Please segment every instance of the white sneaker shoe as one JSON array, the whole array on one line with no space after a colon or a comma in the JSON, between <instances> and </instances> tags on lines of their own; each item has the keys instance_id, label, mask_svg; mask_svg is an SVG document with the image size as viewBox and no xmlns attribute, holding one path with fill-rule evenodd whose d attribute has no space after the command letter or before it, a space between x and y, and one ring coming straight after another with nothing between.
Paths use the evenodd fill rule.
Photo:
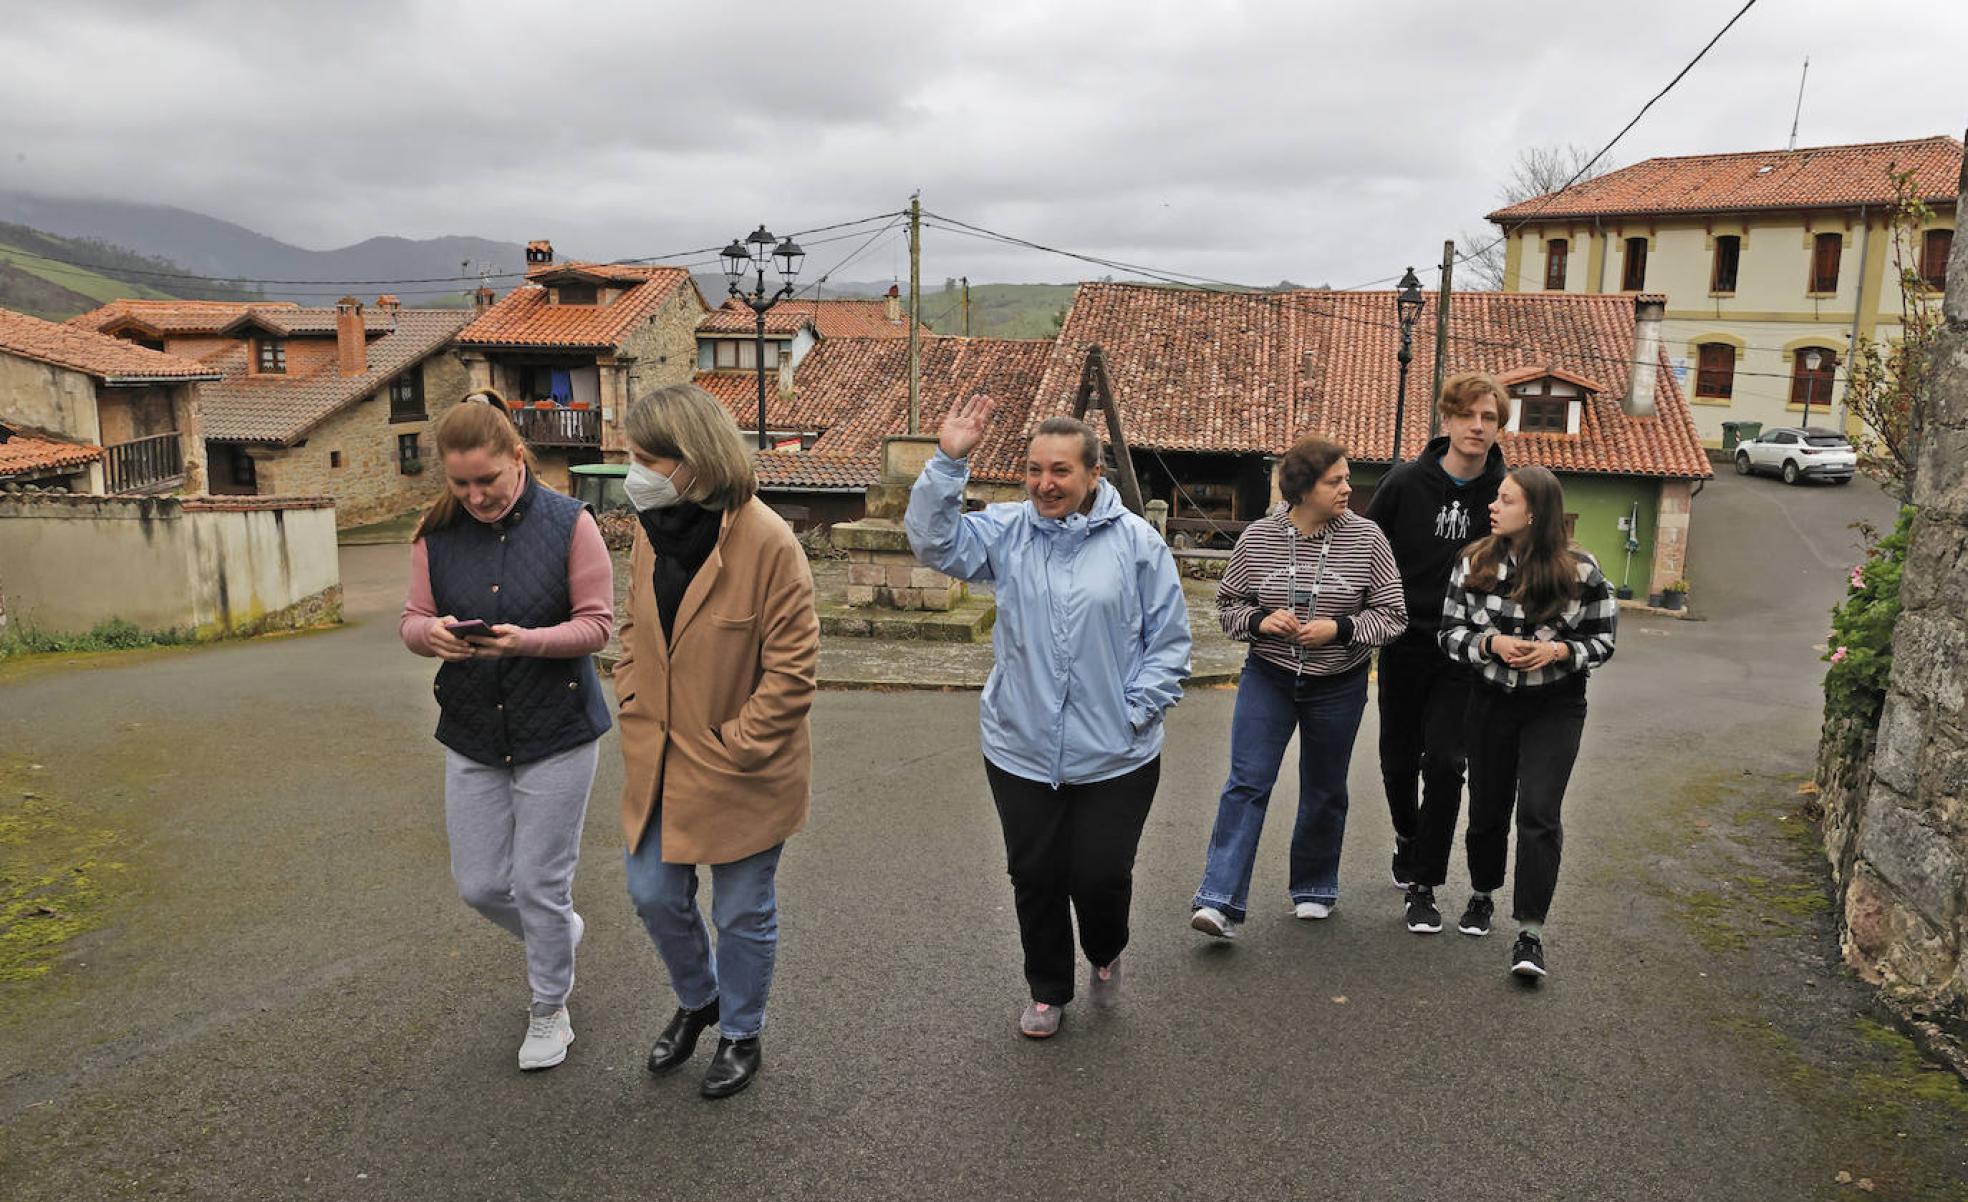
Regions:
<instances>
[{"instance_id":1,"label":"white sneaker shoe","mask_svg":"<svg viewBox=\"0 0 1968 1202\"><path fill-rule=\"evenodd\" d=\"M1330 904L1307 901L1296 903L1294 909L1295 917L1301 920L1323 920L1329 918L1333 908Z\"/></svg>"},{"instance_id":2,"label":"white sneaker shoe","mask_svg":"<svg viewBox=\"0 0 1968 1202\"><path fill-rule=\"evenodd\" d=\"M1201 907L1193 913L1190 925L1193 929L1214 937L1228 940L1236 937L1237 923L1213 907Z\"/></svg>"},{"instance_id":3,"label":"white sneaker shoe","mask_svg":"<svg viewBox=\"0 0 1968 1202\"><path fill-rule=\"evenodd\" d=\"M520 1069L529 1071L554 1067L565 1059L568 1045L575 1039L567 1009L563 1006L549 1015L530 1015L527 1035L517 1055Z\"/></svg>"},{"instance_id":4,"label":"white sneaker shoe","mask_svg":"<svg viewBox=\"0 0 1968 1202\"><path fill-rule=\"evenodd\" d=\"M577 948L583 940L585 931L585 923L578 911L571 911L572 945Z\"/></svg>"}]
</instances>

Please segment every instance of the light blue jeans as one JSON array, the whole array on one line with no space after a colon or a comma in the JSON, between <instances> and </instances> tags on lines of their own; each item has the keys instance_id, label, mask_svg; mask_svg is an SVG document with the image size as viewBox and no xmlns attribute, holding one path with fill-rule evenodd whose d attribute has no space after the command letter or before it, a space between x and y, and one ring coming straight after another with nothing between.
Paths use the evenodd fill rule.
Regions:
<instances>
[{"instance_id":1,"label":"light blue jeans","mask_svg":"<svg viewBox=\"0 0 1968 1202\"><path fill-rule=\"evenodd\" d=\"M662 862L660 815L653 815L641 847L625 854L627 886L637 911L667 969L679 1006L694 1010L719 1001L721 1035L732 1040L756 1037L761 1032L774 969L778 931L775 879L783 843L735 862L709 866L712 883L712 921L718 931L715 954L697 900L697 866Z\"/></svg>"}]
</instances>

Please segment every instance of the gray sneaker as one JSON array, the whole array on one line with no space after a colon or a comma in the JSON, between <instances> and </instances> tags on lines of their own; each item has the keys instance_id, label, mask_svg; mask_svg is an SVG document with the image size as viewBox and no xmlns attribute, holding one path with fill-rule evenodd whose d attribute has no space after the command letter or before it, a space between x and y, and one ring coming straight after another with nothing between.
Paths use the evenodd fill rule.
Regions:
<instances>
[{"instance_id":1,"label":"gray sneaker","mask_svg":"<svg viewBox=\"0 0 1968 1202\"><path fill-rule=\"evenodd\" d=\"M1214 937L1227 940L1236 938L1237 923L1213 907L1201 907L1193 912L1190 925L1193 929Z\"/></svg>"},{"instance_id":2,"label":"gray sneaker","mask_svg":"<svg viewBox=\"0 0 1968 1202\"><path fill-rule=\"evenodd\" d=\"M549 1013L530 1015L527 1035L518 1053L518 1064L521 1069L529 1071L554 1067L565 1059L568 1045L575 1039L567 1009L563 1006Z\"/></svg>"},{"instance_id":3,"label":"gray sneaker","mask_svg":"<svg viewBox=\"0 0 1968 1202\"><path fill-rule=\"evenodd\" d=\"M1057 1033L1063 1016L1063 1007L1034 1001L1026 1007L1020 1019L1020 1031L1024 1036L1034 1039L1048 1038Z\"/></svg>"},{"instance_id":4,"label":"gray sneaker","mask_svg":"<svg viewBox=\"0 0 1968 1202\"><path fill-rule=\"evenodd\" d=\"M1089 998L1093 1005L1101 1007L1111 1007L1119 1004L1121 987L1121 976L1118 957L1105 967L1094 967L1089 982Z\"/></svg>"}]
</instances>

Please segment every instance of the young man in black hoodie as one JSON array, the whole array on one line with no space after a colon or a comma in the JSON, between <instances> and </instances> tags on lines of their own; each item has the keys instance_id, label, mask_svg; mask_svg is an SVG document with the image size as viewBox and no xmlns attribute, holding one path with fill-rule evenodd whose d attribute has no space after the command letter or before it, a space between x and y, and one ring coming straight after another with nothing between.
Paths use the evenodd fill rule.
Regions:
<instances>
[{"instance_id":1,"label":"young man in black hoodie","mask_svg":"<svg viewBox=\"0 0 1968 1202\"><path fill-rule=\"evenodd\" d=\"M1463 739L1471 679L1469 670L1445 657L1436 641L1449 576L1462 549L1490 533L1489 508L1507 471L1496 439L1510 417L1510 396L1488 373L1463 372L1446 379L1438 404L1443 434L1430 441L1418 457L1391 470L1377 487L1366 516L1383 527L1401 575L1409 619L1407 632L1380 652L1378 670L1380 765L1396 838L1393 871L1396 886L1406 888L1406 925L1412 933L1440 933L1442 922L1433 891L1444 883L1461 803L1465 758ZM1473 897L1458 926L1466 935L1488 934L1492 904L1486 895Z\"/></svg>"}]
</instances>

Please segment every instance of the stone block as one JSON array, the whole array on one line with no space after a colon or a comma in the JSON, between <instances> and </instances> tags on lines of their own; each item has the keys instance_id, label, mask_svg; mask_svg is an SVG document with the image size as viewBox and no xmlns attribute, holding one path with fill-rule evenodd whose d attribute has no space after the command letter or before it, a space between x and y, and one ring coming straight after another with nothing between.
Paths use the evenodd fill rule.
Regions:
<instances>
[{"instance_id":1,"label":"stone block","mask_svg":"<svg viewBox=\"0 0 1968 1202\"><path fill-rule=\"evenodd\" d=\"M1968 518L1968 471L1962 470L1961 465L1968 464L1968 429L1929 425L1923 432L1917 459L1918 473L1914 502L1928 519L1943 515L1956 519Z\"/></svg>"},{"instance_id":2,"label":"stone block","mask_svg":"<svg viewBox=\"0 0 1968 1202\"><path fill-rule=\"evenodd\" d=\"M1878 783L1867 796L1858 853L1865 866L1879 878L1895 899L1914 910L1935 930L1952 930L1964 917L1962 881L1968 878L1968 850L1924 823L1909 799Z\"/></svg>"},{"instance_id":3,"label":"stone block","mask_svg":"<svg viewBox=\"0 0 1968 1202\"><path fill-rule=\"evenodd\" d=\"M1921 705L1909 697L1897 694L1889 698L1884 708L1877 733L1872 767L1874 777L1900 793L1910 795L1914 793L1927 736L1926 723Z\"/></svg>"},{"instance_id":4,"label":"stone block","mask_svg":"<svg viewBox=\"0 0 1968 1202\"><path fill-rule=\"evenodd\" d=\"M911 489L908 485L879 483L865 490L865 512L867 517L901 522L905 516Z\"/></svg>"},{"instance_id":5,"label":"stone block","mask_svg":"<svg viewBox=\"0 0 1968 1202\"><path fill-rule=\"evenodd\" d=\"M881 479L883 483L907 485L913 483L938 448L938 438L928 435L894 435L883 439Z\"/></svg>"},{"instance_id":6,"label":"stone block","mask_svg":"<svg viewBox=\"0 0 1968 1202\"><path fill-rule=\"evenodd\" d=\"M864 585L849 585L846 590L847 603L852 606L872 606L877 603L876 587Z\"/></svg>"},{"instance_id":7,"label":"stone block","mask_svg":"<svg viewBox=\"0 0 1968 1202\"><path fill-rule=\"evenodd\" d=\"M1968 661L1968 628L1946 607L1935 607L1902 616L1894 635L1894 664L1890 691L1929 699L1938 718L1961 725L1968 725L1964 705L1968 703L1968 682L1959 666Z\"/></svg>"},{"instance_id":8,"label":"stone block","mask_svg":"<svg viewBox=\"0 0 1968 1202\"><path fill-rule=\"evenodd\" d=\"M889 564L884 567L885 580L882 582L892 589L906 589L913 586L913 576L918 569L911 564Z\"/></svg>"},{"instance_id":9,"label":"stone block","mask_svg":"<svg viewBox=\"0 0 1968 1202\"><path fill-rule=\"evenodd\" d=\"M926 589L937 588L948 589L952 582L951 578L943 573L932 568L916 567L911 570L910 577L907 582L909 586Z\"/></svg>"},{"instance_id":10,"label":"stone block","mask_svg":"<svg viewBox=\"0 0 1968 1202\"><path fill-rule=\"evenodd\" d=\"M890 588L890 605L898 609L908 611L923 609L921 589L907 588Z\"/></svg>"},{"instance_id":11,"label":"stone block","mask_svg":"<svg viewBox=\"0 0 1968 1202\"><path fill-rule=\"evenodd\" d=\"M951 590L947 588L941 589L925 589L919 590L921 609L942 612L952 608L954 601Z\"/></svg>"},{"instance_id":12,"label":"stone block","mask_svg":"<svg viewBox=\"0 0 1968 1202\"><path fill-rule=\"evenodd\" d=\"M1912 529L1907 563L1902 576L1901 595L1903 609L1910 611L1951 603L1968 594L1968 530L1957 524L1917 519Z\"/></svg>"},{"instance_id":13,"label":"stone block","mask_svg":"<svg viewBox=\"0 0 1968 1202\"><path fill-rule=\"evenodd\" d=\"M875 520L865 520L857 522L837 523L830 529L835 547L851 550L886 551L910 554L906 533L899 524Z\"/></svg>"},{"instance_id":14,"label":"stone block","mask_svg":"<svg viewBox=\"0 0 1968 1202\"><path fill-rule=\"evenodd\" d=\"M879 564L871 563L850 562L847 569L847 584L852 585L876 586L886 583L886 569Z\"/></svg>"}]
</instances>

